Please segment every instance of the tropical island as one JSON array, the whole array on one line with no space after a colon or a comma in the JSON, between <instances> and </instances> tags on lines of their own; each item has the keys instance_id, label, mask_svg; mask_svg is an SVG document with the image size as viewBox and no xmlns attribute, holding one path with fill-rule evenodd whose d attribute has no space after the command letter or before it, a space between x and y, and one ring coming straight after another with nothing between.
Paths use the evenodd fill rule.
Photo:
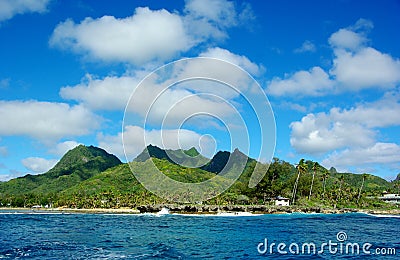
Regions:
<instances>
[{"instance_id":1,"label":"tropical island","mask_svg":"<svg viewBox=\"0 0 400 260\"><path fill-rule=\"evenodd\" d=\"M150 145L130 163L123 163L115 156L98 147L80 145L66 153L58 163L48 172L37 175L28 175L0 183L0 208L16 208L87 212L135 213L160 211L164 207L168 207L171 212L190 213L216 213L222 211L234 212L273 213L309 212L325 213L362 212L400 214L399 203L387 203L380 198L383 193L400 194L400 173L393 182L370 174L339 173L334 168L326 169L317 162L301 159L297 166L274 157L260 183L253 188L249 188L249 179L257 163L255 159L249 158L237 149L233 152L221 151L217 153L210 160L204 157L194 148L187 150L166 150ZM160 198L144 188L131 171L130 166L141 172L147 173L150 159L166 176L178 181L191 183L200 182L214 177L226 166L231 156L246 157L246 164L242 173L232 186L220 195L200 203L177 203L173 197L166 199ZM184 167L170 158L171 155L178 158L183 153L196 159L196 163L206 161L200 168ZM276 206L276 198L285 198L291 206Z\"/></svg>"}]
</instances>

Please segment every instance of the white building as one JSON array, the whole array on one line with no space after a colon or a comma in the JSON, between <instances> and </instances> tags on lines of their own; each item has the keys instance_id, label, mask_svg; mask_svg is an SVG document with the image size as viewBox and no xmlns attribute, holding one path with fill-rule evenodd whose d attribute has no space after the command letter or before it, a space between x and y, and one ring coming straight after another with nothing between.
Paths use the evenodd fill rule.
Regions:
<instances>
[{"instance_id":1,"label":"white building","mask_svg":"<svg viewBox=\"0 0 400 260\"><path fill-rule=\"evenodd\" d=\"M385 202L392 203L397 203L395 204L399 203L400 205L400 194L392 194L386 193L385 195L384 193L382 197L377 197L381 200Z\"/></svg>"},{"instance_id":2,"label":"white building","mask_svg":"<svg viewBox=\"0 0 400 260\"><path fill-rule=\"evenodd\" d=\"M281 197L282 196L277 196L275 199L275 205L278 206L288 206L290 205L289 200L289 198Z\"/></svg>"}]
</instances>

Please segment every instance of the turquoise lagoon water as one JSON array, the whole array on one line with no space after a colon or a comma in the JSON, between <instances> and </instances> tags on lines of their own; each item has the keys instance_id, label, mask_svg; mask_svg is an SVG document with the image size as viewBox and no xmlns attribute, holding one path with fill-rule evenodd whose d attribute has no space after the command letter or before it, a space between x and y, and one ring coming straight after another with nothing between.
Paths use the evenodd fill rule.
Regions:
<instances>
[{"instance_id":1,"label":"turquoise lagoon water","mask_svg":"<svg viewBox=\"0 0 400 260\"><path fill-rule=\"evenodd\" d=\"M364 214L293 214L246 216L212 216L208 215L194 216L172 214L159 216L152 214L127 215L87 214L49 214L26 212L0 211L0 259L151 259L155 258L176 259L198 259L202 258L215 259L330 259L336 258L353 259L400 259L400 218L393 216L382 216L378 217Z\"/></svg>"}]
</instances>

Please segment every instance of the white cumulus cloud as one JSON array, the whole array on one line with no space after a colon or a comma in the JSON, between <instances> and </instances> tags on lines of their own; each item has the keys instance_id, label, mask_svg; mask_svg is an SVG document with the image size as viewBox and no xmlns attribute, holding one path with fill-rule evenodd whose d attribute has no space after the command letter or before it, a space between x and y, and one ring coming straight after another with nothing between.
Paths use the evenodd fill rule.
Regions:
<instances>
[{"instance_id":1,"label":"white cumulus cloud","mask_svg":"<svg viewBox=\"0 0 400 260\"><path fill-rule=\"evenodd\" d=\"M41 102L32 100L30 101L0 101L0 135L11 136L22 135L32 137L38 139L43 142L55 141L63 137L78 136L89 134L90 132L99 127L101 118L94 114L89 110L83 106L79 105L71 106L64 103Z\"/></svg>"},{"instance_id":2,"label":"white cumulus cloud","mask_svg":"<svg viewBox=\"0 0 400 260\"><path fill-rule=\"evenodd\" d=\"M323 160L322 164L328 167L335 166L341 167L356 166L362 166L378 164L396 164L400 165L400 145L393 143L388 143L378 142L366 148L346 149L342 151L333 153Z\"/></svg>"},{"instance_id":3,"label":"white cumulus cloud","mask_svg":"<svg viewBox=\"0 0 400 260\"><path fill-rule=\"evenodd\" d=\"M75 100L81 102L92 109L99 110L124 110L130 96L140 81L134 77L126 76L119 77L113 76L108 76L102 79L93 78L91 75L87 75L86 80L75 86L67 86L60 89L60 96L65 99Z\"/></svg>"},{"instance_id":4,"label":"white cumulus cloud","mask_svg":"<svg viewBox=\"0 0 400 260\"><path fill-rule=\"evenodd\" d=\"M228 50L217 47L213 47L215 48L210 48L200 54L199 56L204 57L210 57L220 59L229 62L238 66L242 68L252 75L254 76L258 76L265 71L265 69L262 65L258 65L255 63L249 60L246 56L242 55L235 54L231 52Z\"/></svg>"},{"instance_id":5,"label":"white cumulus cloud","mask_svg":"<svg viewBox=\"0 0 400 260\"><path fill-rule=\"evenodd\" d=\"M301 46L293 51L296 53L313 52L317 51L316 50L316 47L314 43L308 40L307 40L303 42L302 46Z\"/></svg>"},{"instance_id":6,"label":"white cumulus cloud","mask_svg":"<svg viewBox=\"0 0 400 260\"><path fill-rule=\"evenodd\" d=\"M59 161L52 159L50 160L38 157L30 157L26 158L21 161L22 163L27 169L36 173L42 173L46 172L56 165L55 164Z\"/></svg>"},{"instance_id":7,"label":"white cumulus cloud","mask_svg":"<svg viewBox=\"0 0 400 260\"><path fill-rule=\"evenodd\" d=\"M370 47L366 47L354 52L342 50L335 50L336 56L333 62L333 67L330 72L335 77L338 84L343 85L343 91L348 90L358 90L368 88L380 88L389 89L395 87L400 81L400 60L392 57L390 55L382 53L375 49Z\"/></svg>"},{"instance_id":8,"label":"white cumulus cloud","mask_svg":"<svg viewBox=\"0 0 400 260\"><path fill-rule=\"evenodd\" d=\"M158 10L151 10L147 7L138 7L132 16L121 18L117 18L113 16L105 16L98 18L88 17L78 23L69 19L57 25L49 41L50 46L75 52L89 59L112 62L123 62L141 66L150 62L164 62L181 54L196 46L211 40L214 44L228 37L227 30L232 27L239 26L247 19L251 20L253 16L251 6L243 3L240 10L236 10L234 2L223 0L187 0L182 14L177 11L171 12L164 9Z\"/></svg>"},{"instance_id":9,"label":"white cumulus cloud","mask_svg":"<svg viewBox=\"0 0 400 260\"><path fill-rule=\"evenodd\" d=\"M336 32L332 34L328 40L329 43L335 48L352 50L356 50L363 46L369 41L366 35L374 26L372 22L369 20L361 18L355 24L348 27L340 29Z\"/></svg>"},{"instance_id":10,"label":"white cumulus cloud","mask_svg":"<svg viewBox=\"0 0 400 260\"><path fill-rule=\"evenodd\" d=\"M14 16L18 14L31 13L36 12L41 13L45 12L50 1L51 0L1 0L0 3L0 22L6 20L10 19Z\"/></svg>"},{"instance_id":11,"label":"white cumulus cloud","mask_svg":"<svg viewBox=\"0 0 400 260\"><path fill-rule=\"evenodd\" d=\"M400 125L400 109L399 96L395 94L387 94L380 100L374 102L361 104L350 109L345 109L333 108L327 113L309 114L305 116L299 121L291 123L291 144L298 152L311 154L329 152L338 149L349 147L367 147L375 142L376 129L384 127Z\"/></svg>"},{"instance_id":12,"label":"white cumulus cloud","mask_svg":"<svg viewBox=\"0 0 400 260\"><path fill-rule=\"evenodd\" d=\"M151 10L147 7L143 8L136 8L135 12L132 16L124 18L116 18L112 16L104 16L100 18L87 18L79 23L69 20L61 23L55 28L50 40L50 45L64 49L71 49L75 52L84 54L94 59L109 61L115 61L130 62L134 64L140 64L151 61L158 60L163 61L176 55L190 48L193 43L186 31L181 17L177 14L168 12L167 10Z\"/></svg>"},{"instance_id":13,"label":"white cumulus cloud","mask_svg":"<svg viewBox=\"0 0 400 260\"><path fill-rule=\"evenodd\" d=\"M152 144L164 149L187 149L194 147L205 154L212 154L214 151L213 143L211 138L207 136L201 137L203 136L191 130L181 129L151 130L146 130L138 126L127 125L125 128L123 133L119 133L116 135L109 135L99 134L97 138L99 143L99 146L111 153L116 154L120 159L125 159L124 148L129 160L133 160L139 154L140 154L147 145Z\"/></svg>"},{"instance_id":14,"label":"white cumulus cloud","mask_svg":"<svg viewBox=\"0 0 400 260\"><path fill-rule=\"evenodd\" d=\"M290 124L291 132L290 144L300 153L315 154L325 153L345 147L352 146L359 146L364 147L371 144L374 140L375 132L360 125L349 122L340 122L332 119L331 114L320 113L318 114L309 114L305 116L299 121L294 122Z\"/></svg>"},{"instance_id":15,"label":"white cumulus cloud","mask_svg":"<svg viewBox=\"0 0 400 260\"><path fill-rule=\"evenodd\" d=\"M335 48L342 48L351 50L355 50L366 43L367 42L367 38L360 34L351 30L347 29L341 29L331 35L328 41Z\"/></svg>"},{"instance_id":16,"label":"white cumulus cloud","mask_svg":"<svg viewBox=\"0 0 400 260\"><path fill-rule=\"evenodd\" d=\"M326 94L332 91L334 87L334 82L330 79L328 74L320 67L314 67L308 71L299 71L285 78L286 79L275 78L271 81L270 81L266 90L267 93L276 96L321 96Z\"/></svg>"},{"instance_id":17,"label":"white cumulus cloud","mask_svg":"<svg viewBox=\"0 0 400 260\"><path fill-rule=\"evenodd\" d=\"M366 35L373 26L372 22L364 19L361 19L353 25L347 28L343 28L332 34L328 41L333 51L334 57L332 61L332 67L326 71L317 66L313 67L309 71L303 70L287 75L283 78L277 77L268 82L266 93L276 96L322 96L373 88L376 89L394 89L400 82L400 60L367 45L369 41Z\"/></svg>"},{"instance_id":18,"label":"white cumulus cloud","mask_svg":"<svg viewBox=\"0 0 400 260\"><path fill-rule=\"evenodd\" d=\"M210 38L219 39L223 39L228 37L226 29L237 25L238 21L238 14L235 9L234 2L223 0L187 0L185 4L185 10L186 16L184 17L186 26L187 26L188 30L198 42L204 41ZM250 10L245 8L246 12Z\"/></svg>"},{"instance_id":19,"label":"white cumulus cloud","mask_svg":"<svg viewBox=\"0 0 400 260\"><path fill-rule=\"evenodd\" d=\"M60 156L62 156L67 152L81 144L75 141L65 141L57 144L52 148L51 148L49 152L52 154Z\"/></svg>"}]
</instances>

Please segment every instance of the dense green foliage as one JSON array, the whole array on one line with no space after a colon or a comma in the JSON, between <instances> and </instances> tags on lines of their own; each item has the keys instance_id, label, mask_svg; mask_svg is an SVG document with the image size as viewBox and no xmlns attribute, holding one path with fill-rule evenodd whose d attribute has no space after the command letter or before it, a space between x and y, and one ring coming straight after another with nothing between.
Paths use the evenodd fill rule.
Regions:
<instances>
[{"instance_id":1,"label":"dense green foliage","mask_svg":"<svg viewBox=\"0 0 400 260\"><path fill-rule=\"evenodd\" d=\"M0 202L4 205L11 204L17 206L31 206L34 204L49 204L59 193L84 181L98 174L111 167L121 164L121 160L99 148L91 146L87 147L81 145L66 153L62 159L50 170L47 173L38 175L28 175L11 180L0 184Z\"/></svg>"},{"instance_id":2,"label":"dense green foliage","mask_svg":"<svg viewBox=\"0 0 400 260\"><path fill-rule=\"evenodd\" d=\"M330 207L388 207L383 203L371 197L380 196L383 191L396 192L400 189L400 175L394 182L389 182L379 177L368 174L363 175L347 173L339 173L332 167L329 171L315 162L303 160L296 166L284 161L274 158L260 183L255 188L249 188L249 181L257 164L262 165L261 169L266 169L267 165L260 164L253 159L249 158L237 149L232 153L226 152L219 152L210 160L202 156L193 148L186 150L166 151L154 146L148 146L146 150L135 159L130 165L133 170L145 174L151 170L153 164L168 177L181 182L194 183L201 182L219 175L222 180L227 177L230 169L240 166L235 162L241 161L245 163L244 169L238 180L224 193L205 202L209 204L266 204L271 203L271 198L278 196L292 198L292 202L298 205L306 205ZM99 148L81 145L66 153L57 165L46 173L38 175L28 175L5 182L0 184L0 205L19 206L29 207L35 205L50 205L54 207L101 208L136 207L140 205L164 203L168 202L147 191L138 181L132 173L128 164L122 164L119 159ZM177 164L180 159L185 165L202 164L201 168L183 167ZM172 194L170 200L175 201ZM171 154L174 160L170 159Z\"/></svg>"},{"instance_id":3,"label":"dense green foliage","mask_svg":"<svg viewBox=\"0 0 400 260\"><path fill-rule=\"evenodd\" d=\"M194 147L188 150L180 150L182 149L174 150L164 150L156 146L149 145L145 150L134 159L134 162L144 162L150 158L155 158L163 160L167 160L169 162L173 164L182 165L193 168L197 168L204 165L208 162L208 159L201 155Z\"/></svg>"}]
</instances>

